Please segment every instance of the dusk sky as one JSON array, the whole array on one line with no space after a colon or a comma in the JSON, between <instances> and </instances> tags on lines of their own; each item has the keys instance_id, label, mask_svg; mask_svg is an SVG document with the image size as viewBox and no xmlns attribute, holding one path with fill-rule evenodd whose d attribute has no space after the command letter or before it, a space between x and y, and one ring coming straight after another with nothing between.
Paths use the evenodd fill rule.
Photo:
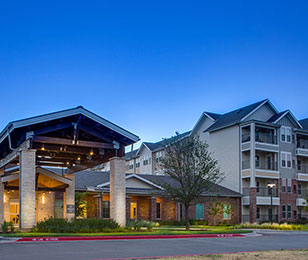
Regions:
<instances>
[{"instance_id":1,"label":"dusk sky","mask_svg":"<svg viewBox=\"0 0 308 260\"><path fill-rule=\"evenodd\" d=\"M268 98L280 110L290 109L298 119L308 118L308 1L155 1L0 1L0 86L1 90L0 115L0 129L4 128L9 121L74 107L80 105L140 136L143 141L158 141L175 133L190 130L196 122L203 111L222 113Z\"/></svg>"}]
</instances>

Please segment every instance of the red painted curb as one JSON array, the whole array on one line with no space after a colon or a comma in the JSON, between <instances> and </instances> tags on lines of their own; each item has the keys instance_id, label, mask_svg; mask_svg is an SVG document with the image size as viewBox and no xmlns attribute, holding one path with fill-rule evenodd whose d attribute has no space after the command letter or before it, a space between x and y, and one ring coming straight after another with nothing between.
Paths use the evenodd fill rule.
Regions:
<instances>
[{"instance_id":1,"label":"red painted curb","mask_svg":"<svg viewBox=\"0 0 308 260\"><path fill-rule=\"evenodd\" d=\"M138 236L103 236L81 237L83 236L77 237L26 237L16 240L16 242L38 242L63 241L78 241L99 240L125 240L152 239L170 239L191 238L203 238L224 237L244 237L244 235L240 234L196 234L194 235L160 235Z\"/></svg>"}]
</instances>

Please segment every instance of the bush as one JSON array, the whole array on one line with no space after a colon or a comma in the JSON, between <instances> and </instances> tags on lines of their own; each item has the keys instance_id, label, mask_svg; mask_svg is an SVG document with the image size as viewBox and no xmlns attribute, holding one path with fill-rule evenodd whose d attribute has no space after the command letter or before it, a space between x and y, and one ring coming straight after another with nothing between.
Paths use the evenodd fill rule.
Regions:
<instances>
[{"instance_id":1,"label":"bush","mask_svg":"<svg viewBox=\"0 0 308 260\"><path fill-rule=\"evenodd\" d=\"M38 222L37 224L33 229L34 232L53 233L84 233L105 232L109 232L124 231L120 227L114 220L96 219L73 219L71 222L66 219L58 218L59 219L54 218L50 218L43 221Z\"/></svg>"},{"instance_id":2,"label":"bush","mask_svg":"<svg viewBox=\"0 0 308 260\"><path fill-rule=\"evenodd\" d=\"M283 230L301 230L302 228L302 227L298 225L294 225L285 223L280 224L276 223L270 224L272 223L266 223L260 224L254 223L252 224L248 223L245 223L237 225L236 224L235 228L239 228L246 229L244 228L255 229L266 229Z\"/></svg>"},{"instance_id":3,"label":"bush","mask_svg":"<svg viewBox=\"0 0 308 260\"><path fill-rule=\"evenodd\" d=\"M131 231L132 230L139 231L143 228L145 228L149 231L152 231L154 226L156 226L157 223L149 222L150 221L136 220L132 220L128 222L127 221L126 228Z\"/></svg>"},{"instance_id":4,"label":"bush","mask_svg":"<svg viewBox=\"0 0 308 260\"><path fill-rule=\"evenodd\" d=\"M2 233L6 233L11 232L11 233L15 232L15 227L13 222L11 220L10 222L4 221L4 222L1 226Z\"/></svg>"}]
</instances>

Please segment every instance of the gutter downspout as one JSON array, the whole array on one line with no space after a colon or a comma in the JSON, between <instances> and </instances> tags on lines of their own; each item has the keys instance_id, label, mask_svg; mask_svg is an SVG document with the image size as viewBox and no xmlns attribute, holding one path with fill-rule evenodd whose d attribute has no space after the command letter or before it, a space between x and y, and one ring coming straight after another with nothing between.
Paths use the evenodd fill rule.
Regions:
<instances>
[{"instance_id":1,"label":"gutter downspout","mask_svg":"<svg viewBox=\"0 0 308 260\"><path fill-rule=\"evenodd\" d=\"M9 127L8 126L7 133L8 135L9 149L13 151L16 151L17 149L12 147L10 133Z\"/></svg>"}]
</instances>

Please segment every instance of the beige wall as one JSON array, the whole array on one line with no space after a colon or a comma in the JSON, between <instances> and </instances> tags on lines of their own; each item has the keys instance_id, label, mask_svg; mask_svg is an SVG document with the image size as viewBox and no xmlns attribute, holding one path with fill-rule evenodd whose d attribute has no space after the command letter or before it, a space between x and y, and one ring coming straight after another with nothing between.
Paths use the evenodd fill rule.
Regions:
<instances>
[{"instance_id":1,"label":"beige wall","mask_svg":"<svg viewBox=\"0 0 308 260\"><path fill-rule=\"evenodd\" d=\"M140 167L139 169L140 173L145 174L152 174L152 163L153 159L152 156L152 152L147 148L143 146L139 154L140 158ZM147 165L143 165L143 160L145 155L152 159L149 160L152 162Z\"/></svg>"}]
</instances>

